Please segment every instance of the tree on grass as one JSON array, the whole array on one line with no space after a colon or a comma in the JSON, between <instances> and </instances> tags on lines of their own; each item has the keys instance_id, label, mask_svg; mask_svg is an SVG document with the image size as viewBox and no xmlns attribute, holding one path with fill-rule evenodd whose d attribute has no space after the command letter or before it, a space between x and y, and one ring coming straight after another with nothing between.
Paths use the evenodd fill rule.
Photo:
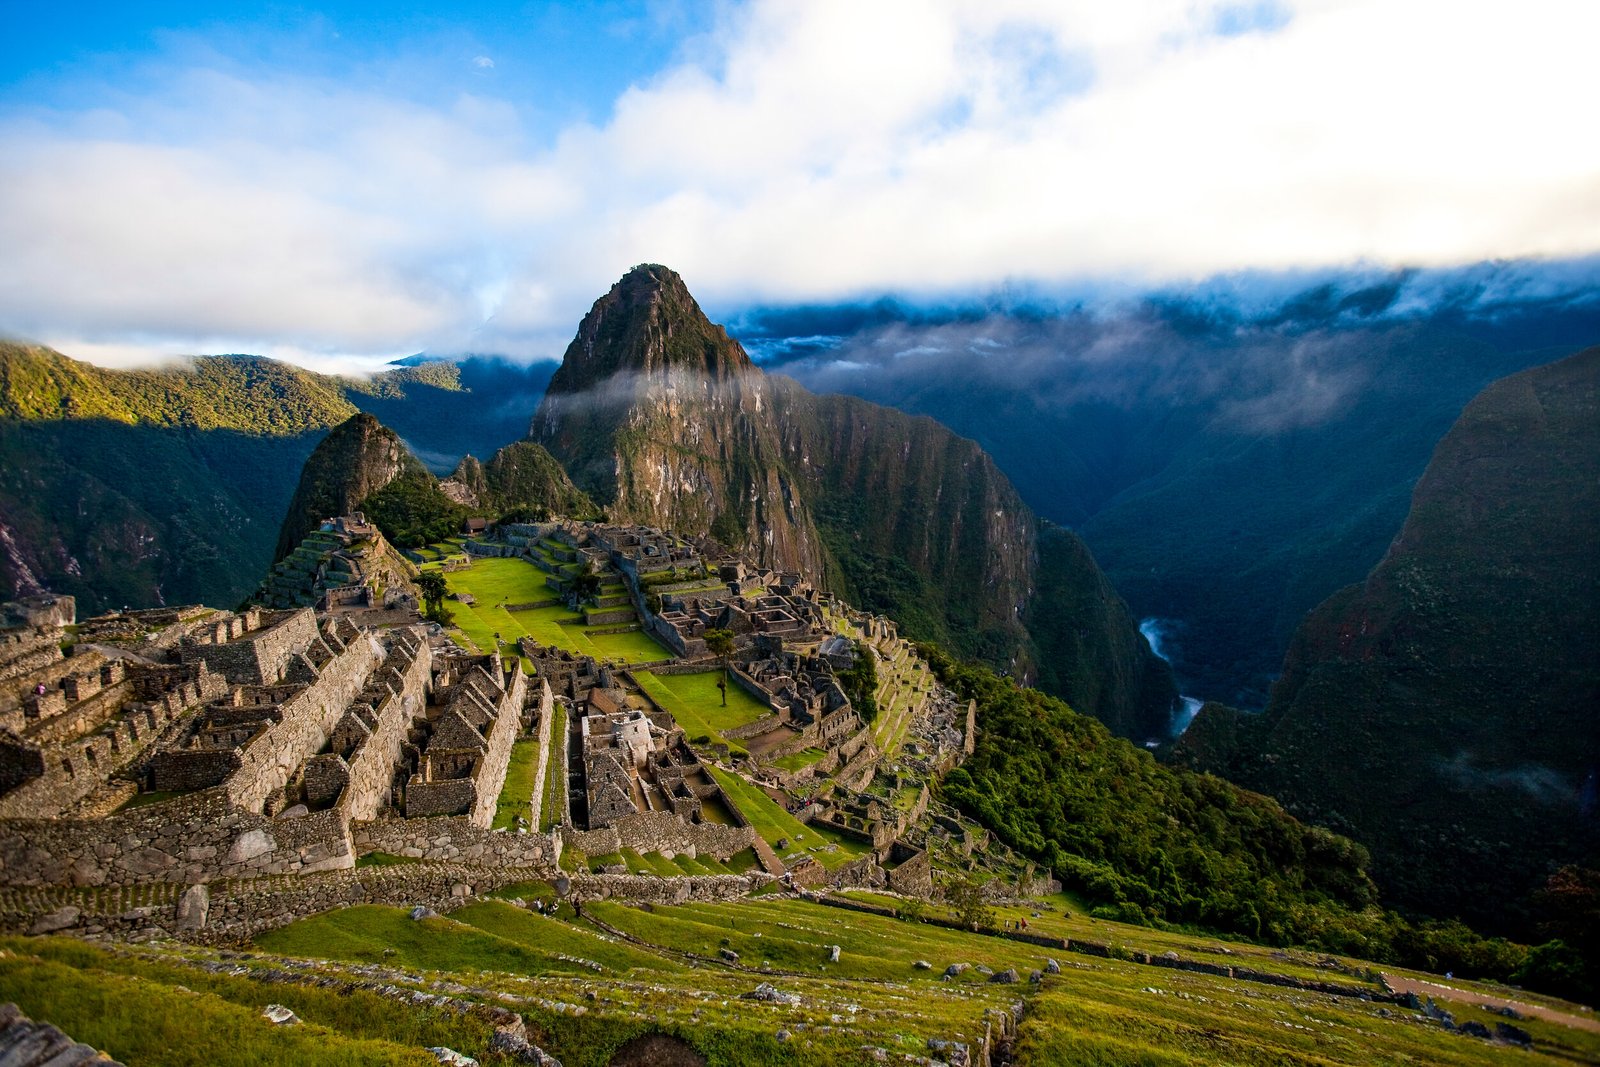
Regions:
<instances>
[{"instance_id":1,"label":"tree on grass","mask_svg":"<svg viewBox=\"0 0 1600 1067\"><path fill-rule=\"evenodd\" d=\"M708 650L718 657L723 667L723 678L718 684L722 699L722 706L727 706L727 690L729 666L729 660L734 650L734 638L731 631L724 629L714 629L706 632L704 636Z\"/></svg>"},{"instance_id":2,"label":"tree on grass","mask_svg":"<svg viewBox=\"0 0 1600 1067\"><path fill-rule=\"evenodd\" d=\"M586 569L573 578L572 591L575 598L580 602L597 598L602 584L600 576L591 569Z\"/></svg>"},{"instance_id":3,"label":"tree on grass","mask_svg":"<svg viewBox=\"0 0 1600 1067\"><path fill-rule=\"evenodd\" d=\"M415 581L423 600L425 617L447 625L453 616L443 607L443 602L448 592L448 585L442 573L438 571L422 571Z\"/></svg>"},{"instance_id":4,"label":"tree on grass","mask_svg":"<svg viewBox=\"0 0 1600 1067\"><path fill-rule=\"evenodd\" d=\"M947 883L944 888L944 897L954 913L956 921L965 927L976 931L993 927L995 922L995 913L984 897L982 884L970 875Z\"/></svg>"}]
</instances>

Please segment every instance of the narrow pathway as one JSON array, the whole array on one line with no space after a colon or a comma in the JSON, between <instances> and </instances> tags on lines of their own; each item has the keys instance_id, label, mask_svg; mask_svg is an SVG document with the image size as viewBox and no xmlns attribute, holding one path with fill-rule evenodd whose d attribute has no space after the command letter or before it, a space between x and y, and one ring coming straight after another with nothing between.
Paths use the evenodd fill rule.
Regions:
<instances>
[{"instance_id":1,"label":"narrow pathway","mask_svg":"<svg viewBox=\"0 0 1600 1067\"><path fill-rule=\"evenodd\" d=\"M1521 1001L1517 1001L1453 987L1384 973L1382 982L1392 992L1398 994L1410 993L1420 996L1490 1008L1509 1008L1521 1015L1539 1018L1552 1023L1600 1033L1600 1022L1591 1016L1581 1016Z\"/></svg>"}]
</instances>

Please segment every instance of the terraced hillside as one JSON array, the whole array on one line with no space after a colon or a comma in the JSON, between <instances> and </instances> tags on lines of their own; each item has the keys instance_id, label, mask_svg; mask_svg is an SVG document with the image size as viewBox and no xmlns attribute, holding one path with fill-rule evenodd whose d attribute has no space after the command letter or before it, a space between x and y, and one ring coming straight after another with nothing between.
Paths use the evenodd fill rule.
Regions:
<instances>
[{"instance_id":1,"label":"terraced hillside","mask_svg":"<svg viewBox=\"0 0 1600 1067\"><path fill-rule=\"evenodd\" d=\"M970 932L873 912L892 897L824 903L782 894L733 903L631 906L618 901L560 902L549 884L521 884L443 916L412 919L406 908L362 906L332 911L259 936L246 953L174 945L96 946L59 938L9 938L0 943L0 998L129 1064L436 1063L426 1049L441 1046L488 1064L537 1062L529 1044L570 1067L619 1063L806 1064L1014 1062L1020 1064L1472 1064L1597 1062L1600 1033L1568 1004L1577 1026L1519 1011L1517 1018L1457 1001L1410 1003L1387 992L1385 976L1355 960L1274 951L1090 920L1059 897L1000 912L996 923L1031 918L1029 931ZM268 1003L290 1008L300 1022L279 1026L261 1016ZM1457 982L1455 996L1501 998L1507 991Z\"/></svg>"}]
</instances>

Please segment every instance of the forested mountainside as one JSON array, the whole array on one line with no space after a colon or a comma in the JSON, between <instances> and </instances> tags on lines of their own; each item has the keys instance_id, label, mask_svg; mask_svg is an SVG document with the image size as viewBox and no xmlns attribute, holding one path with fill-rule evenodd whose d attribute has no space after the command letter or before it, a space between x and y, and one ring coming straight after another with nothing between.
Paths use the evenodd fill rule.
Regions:
<instances>
[{"instance_id":1,"label":"forested mountainside","mask_svg":"<svg viewBox=\"0 0 1600 1067\"><path fill-rule=\"evenodd\" d=\"M44 347L0 342L0 594L9 596L44 588L77 596L83 612L130 605L203 601L227 606L241 601L273 558L278 531L302 466L325 431L368 408L394 414L415 452L443 458L433 468L448 471L468 449L486 455L521 433L527 413L548 377L549 366L520 367L497 360L418 363L365 379L335 378L269 359L247 356L200 357L156 369L112 370L77 361ZM517 404L515 419L506 423L505 405Z\"/></svg>"},{"instance_id":2,"label":"forested mountainside","mask_svg":"<svg viewBox=\"0 0 1600 1067\"><path fill-rule=\"evenodd\" d=\"M1563 863L1595 866L1600 854L1596 787L1600 766L1600 424L1600 348L1496 381L1469 404L1439 445L1413 495L1409 516L1386 556L1364 581L1330 596L1299 628L1266 712L1252 717L1212 704L1176 748L1176 758L1277 796L1296 814L1354 836L1373 849L1373 874L1390 898L1428 913L1461 915L1492 929L1527 930L1535 918L1529 899Z\"/></svg>"}]
</instances>

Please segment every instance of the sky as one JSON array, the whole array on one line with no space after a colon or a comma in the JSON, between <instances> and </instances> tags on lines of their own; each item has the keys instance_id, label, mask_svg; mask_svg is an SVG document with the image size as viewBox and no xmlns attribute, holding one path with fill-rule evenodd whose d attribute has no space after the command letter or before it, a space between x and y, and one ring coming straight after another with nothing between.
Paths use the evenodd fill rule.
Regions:
<instances>
[{"instance_id":1,"label":"sky","mask_svg":"<svg viewBox=\"0 0 1600 1067\"><path fill-rule=\"evenodd\" d=\"M229 5L131 2L0 7L0 331L107 364L205 352L257 352L325 369L367 366L419 351L558 358L588 305L636 262L673 266L714 316L741 309L877 299L960 300L998 293L1113 294L1325 269L1453 268L1488 260L1591 261L1600 250L1600 139L1592 135L1591 43L1600 38L1600 6L1588 0L1140 0L813 0L729 2Z\"/></svg>"}]
</instances>

